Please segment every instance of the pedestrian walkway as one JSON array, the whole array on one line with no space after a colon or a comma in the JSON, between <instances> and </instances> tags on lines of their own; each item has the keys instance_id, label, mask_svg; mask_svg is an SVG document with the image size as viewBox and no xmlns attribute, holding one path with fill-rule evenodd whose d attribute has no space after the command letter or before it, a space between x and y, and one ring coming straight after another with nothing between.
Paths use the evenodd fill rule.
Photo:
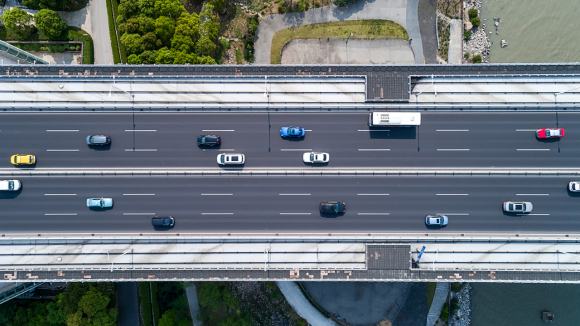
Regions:
<instances>
[{"instance_id":1,"label":"pedestrian walkway","mask_svg":"<svg viewBox=\"0 0 580 326\"><path fill-rule=\"evenodd\" d=\"M203 326L203 322L197 319L198 314L200 310L199 305L196 289L194 284L192 282L186 289L186 293L189 305L193 326Z\"/></svg>"},{"instance_id":2,"label":"pedestrian walkway","mask_svg":"<svg viewBox=\"0 0 580 326\"><path fill-rule=\"evenodd\" d=\"M445 282L437 282L436 288L433 300L429 309L429 312L427 316L426 326L433 326L438 319L441 313L443 306L447 300L450 284Z\"/></svg>"},{"instance_id":3,"label":"pedestrian walkway","mask_svg":"<svg viewBox=\"0 0 580 326\"><path fill-rule=\"evenodd\" d=\"M291 281L278 281L277 285L284 295L286 299L298 314L308 322L311 326L339 326L334 321L324 316L314 307L310 303L306 297L304 296L296 283Z\"/></svg>"},{"instance_id":4,"label":"pedestrian walkway","mask_svg":"<svg viewBox=\"0 0 580 326\"><path fill-rule=\"evenodd\" d=\"M448 53L448 64L461 64L462 58L462 49L463 25L461 20L457 19L453 19L450 23L450 37Z\"/></svg>"},{"instance_id":5,"label":"pedestrian walkway","mask_svg":"<svg viewBox=\"0 0 580 326\"><path fill-rule=\"evenodd\" d=\"M418 4L419 0L362 0L349 3L343 7L338 7L333 4L323 7L300 12L282 14L270 15L264 18L260 23L256 33L255 44L255 62L258 64L270 64L270 57L271 53L272 39L275 33L283 29L304 25L326 22L353 20L378 19L389 20L396 22L405 28L408 33L415 57L415 61L418 65L424 63L422 43L418 19Z\"/></svg>"},{"instance_id":6,"label":"pedestrian walkway","mask_svg":"<svg viewBox=\"0 0 580 326\"><path fill-rule=\"evenodd\" d=\"M118 306L119 316L119 324L125 326L139 326L139 304L138 302L139 298L137 288L137 282L118 282L117 287Z\"/></svg>"}]
</instances>

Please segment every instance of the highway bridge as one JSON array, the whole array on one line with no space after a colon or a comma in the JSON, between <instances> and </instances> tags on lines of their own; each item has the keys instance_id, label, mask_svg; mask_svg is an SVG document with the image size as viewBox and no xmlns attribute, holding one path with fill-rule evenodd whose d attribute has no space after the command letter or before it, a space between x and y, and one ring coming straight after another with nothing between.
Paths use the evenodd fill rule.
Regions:
<instances>
[{"instance_id":1,"label":"highway bridge","mask_svg":"<svg viewBox=\"0 0 580 326\"><path fill-rule=\"evenodd\" d=\"M223 279L255 279L445 281L580 282L580 251L579 196L566 190L569 181L580 181L577 100L578 64L558 65L393 66L240 66L236 67L84 66L6 66L6 75L0 78L0 140L0 178L22 180L22 191L0 193L0 268L5 280L28 282L36 280ZM368 115L373 110L422 111L422 124L416 128L368 128ZM534 212L524 215L503 213L501 205L506 200L534 202ZM215 161L218 153L245 153L247 163L241 167L219 167ZM319 213L318 203L333 200L346 201L347 212L334 217ZM325 151L332 157L327 165L313 166L302 163L302 152ZM220 134L223 143L217 148L197 148L195 141L199 134ZM424 218L428 213L449 215L449 225L443 229L426 228ZM85 136L104 133L112 138L111 147L87 148ZM282 126L301 126L307 129L304 139L290 140L279 137ZM549 127L566 129L563 139L537 140L535 130ZM88 197L113 197L113 209L88 209L85 202ZM9 157L16 154L36 154L35 166L11 166ZM168 229L153 229L151 216L175 216L176 226Z\"/></svg>"}]
</instances>

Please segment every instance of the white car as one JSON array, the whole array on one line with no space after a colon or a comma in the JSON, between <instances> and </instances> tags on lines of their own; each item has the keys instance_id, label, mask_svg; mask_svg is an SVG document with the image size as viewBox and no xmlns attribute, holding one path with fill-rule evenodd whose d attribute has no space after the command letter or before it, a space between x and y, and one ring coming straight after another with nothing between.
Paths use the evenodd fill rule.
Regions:
<instances>
[{"instance_id":1,"label":"white car","mask_svg":"<svg viewBox=\"0 0 580 326\"><path fill-rule=\"evenodd\" d=\"M425 219L425 221L426 225L431 226L446 226L448 223L448 217L444 215L427 215Z\"/></svg>"},{"instance_id":2,"label":"white car","mask_svg":"<svg viewBox=\"0 0 580 326\"><path fill-rule=\"evenodd\" d=\"M580 182L570 182L568 187L569 191L574 192L580 192Z\"/></svg>"},{"instance_id":3,"label":"white car","mask_svg":"<svg viewBox=\"0 0 580 326\"><path fill-rule=\"evenodd\" d=\"M18 180L1 180L0 183L0 191L16 191L20 190L21 186L21 182Z\"/></svg>"},{"instance_id":4,"label":"white car","mask_svg":"<svg viewBox=\"0 0 580 326\"><path fill-rule=\"evenodd\" d=\"M222 153L224 154L219 154L217 157L217 163L221 165L240 165L245 163L245 155L243 154L230 154Z\"/></svg>"},{"instance_id":5,"label":"white car","mask_svg":"<svg viewBox=\"0 0 580 326\"><path fill-rule=\"evenodd\" d=\"M505 212L518 213L528 213L532 212L533 208L533 206L531 202L516 202L508 201L503 203L503 209Z\"/></svg>"},{"instance_id":6,"label":"white car","mask_svg":"<svg viewBox=\"0 0 580 326\"><path fill-rule=\"evenodd\" d=\"M330 154L326 153L308 152L303 154L303 162L306 163L328 163L329 161L329 155Z\"/></svg>"}]
</instances>

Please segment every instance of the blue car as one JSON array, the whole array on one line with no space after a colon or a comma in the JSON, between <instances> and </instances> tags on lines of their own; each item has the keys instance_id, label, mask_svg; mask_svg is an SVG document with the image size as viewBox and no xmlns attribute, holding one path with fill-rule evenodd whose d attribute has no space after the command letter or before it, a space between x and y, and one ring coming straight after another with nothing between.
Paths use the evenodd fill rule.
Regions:
<instances>
[{"instance_id":1,"label":"blue car","mask_svg":"<svg viewBox=\"0 0 580 326\"><path fill-rule=\"evenodd\" d=\"M305 128L299 127L282 127L280 131L281 138L282 137L304 137L305 135Z\"/></svg>"},{"instance_id":2,"label":"blue car","mask_svg":"<svg viewBox=\"0 0 580 326\"><path fill-rule=\"evenodd\" d=\"M87 201L87 207L92 207L105 208L112 207L113 205L113 199L111 198L88 198Z\"/></svg>"}]
</instances>

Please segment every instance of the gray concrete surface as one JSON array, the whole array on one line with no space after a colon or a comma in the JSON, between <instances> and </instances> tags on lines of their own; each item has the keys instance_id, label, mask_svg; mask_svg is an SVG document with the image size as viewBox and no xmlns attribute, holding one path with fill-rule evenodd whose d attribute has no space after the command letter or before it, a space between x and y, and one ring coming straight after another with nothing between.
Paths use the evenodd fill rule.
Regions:
<instances>
[{"instance_id":1,"label":"gray concrete surface","mask_svg":"<svg viewBox=\"0 0 580 326\"><path fill-rule=\"evenodd\" d=\"M136 282L118 282L117 285L118 307L119 315L118 317L119 325L126 326L139 326L139 308L137 284Z\"/></svg>"},{"instance_id":2,"label":"gray concrete surface","mask_svg":"<svg viewBox=\"0 0 580 326\"><path fill-rule=\"evenodd\" d=\"M462 64L462 57L463 53L462 49L463 35L463 25L461 20L457 19L452 19L450 25L450 37L448 53L448 64Z\"/></svg>"},{"instance_id":3,"label":"gray concrete surface","mask_svg":"<svg viewBox=\"0 0 580 326\"><path fill-rule=\"evenodd\" d=\"M386 319L389 312L393 307L397 305L397 300L401 297L401 293L406 291L407 283L399 282L302 282L302 284L307 290L312 299L327 312L342 319L348 324L357 326L376 325L381 319Z\"/></svg>"},{"instance_id":4,"label":"gray concrete surface","mask_svg":"<svg viewBox=\"0 0 580 326\"><path fill-rule=\"evenodd\" d=\"M436 25L436 12L437 0L420 0L418 6L418 17L424 55L426 64L437 64L437 48Z\"/></svg>"},{"instance_id":5,"label":"gray concrete surface","mask_svg":"<svg viewBox=\"0 0 580 326\"><path fill-rule=\"evenodd\" d=\"M363 39L333 39L329 40L323 39L296 39L289 42L282 50L281 64L314 64L318 63L333 64L381 64L385 63L394 64L415 64L413 51L408 41L399 39L375 39L371 40Z\"/></svg>"},{"instance_id":6,"label":"gray concrete surface","mask_svg":"<svg viewBox=\"0 0 580 326\"><path fill-rule=\"evenodd\" d=\"M192 281L192 283L186 289L186 293L188 300L189 307L192 320L193 326L203 326L203 322L197 318L200 310L197 294L195 286Z\"/></svg>"},{"instance_id":7,"label":"gray concrete surface","mask_svg":"<svg viewBox=\"0 0 580 326\"><path fill-rule=\"evenodd\" d=\"M111 46L111 42L108 25L108 17L106 5L106 0L91 0L85 8L74 12L58 12L61 16L70 26L74 26L82 29L89 33L93 39L95 64L113 64L113 56Z\"/></svg>"},{"instance_id":8,"label":"gray concrete surface","mask_svg":"<svg viewBox=\"0 0 580 326\"><path fill-rule=\"evenodd\" d=\"M81 56L80 52L72 52L58 53L44 52L28 51L29 53L34 55L52 64L56 64L77 65L82 64L81 60Z\"/></svg>"},{"instance_id":9,"label":"gray concrete surface","mask_svg":"<svg viewBox=\"0 0 580 326\"><path fill-rule=\"evenodd\" d=\"M418 5L418 0L361 0L350 3L343 7L339 7L332 5L313 9L303 12L299 12L268 16L261 21L256 34L255 50L255 62L258 64L270 64L270 59L272 40L273 35L279 30L302 25L333 21L376 19L392 20L407 29L410 39L413 39L412 45L415 56L416 63L423 63L423 51L417 13Z\"/></svg>"},{"instance_id":10,"label":"gray concrete surface","mask_svg":"<svg viewBox=\"0 0 580 326\"><path fill-rule=\"evenodd\" d=\"M306 297L302 293L298 286L295 282L282 281L278 281L277 284L286 299L298 314L307 321L310 325L317 326L338 326L338 324L323 315L314 307L310 303Z\"/></svg>"},{"instance_id":11,"label":"gray concrete surface","mask_svg":"<svg viewBox=\"0 0 580 326\"><path fill-rule=\"evenodd\" d=\"M433 326L437 321L441 313L444 304L446 303L450 287L450 283L444 282L439 282L436 284L436 288L433 300L429 309L426 322L426 326Z\"/></svg>"}]
</instances>

